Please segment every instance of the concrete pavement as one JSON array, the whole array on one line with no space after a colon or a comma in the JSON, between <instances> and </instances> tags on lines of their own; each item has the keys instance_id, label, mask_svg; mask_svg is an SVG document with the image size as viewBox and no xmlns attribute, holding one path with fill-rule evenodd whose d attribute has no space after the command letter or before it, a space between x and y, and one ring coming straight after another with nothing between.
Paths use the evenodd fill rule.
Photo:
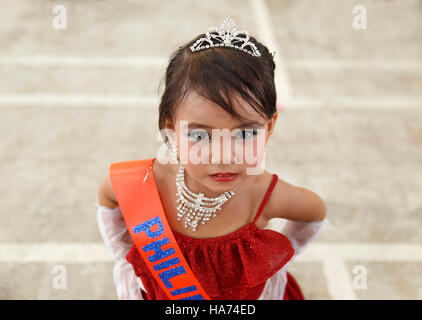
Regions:
<instances>
[{"instance_id":1,"label":"concrete pavement","mask_svg":"<svg viewBox=\"0 0 422 320\"><path fill-rule=\"evenodd\" d=\"M352 26L354 1L319 0L311 3L305 0L197 1L24 1L2 0L0 5L0 192L2 201L0 220L0 299L115 299L111 259L104 249L97 226L94 205L98 184L112 162L152 157L161 143L157 138L159 84L169 55L180 45L229 16L233 18L239 29L245 29L258 38L269 42L276 48L278 89L285 105L269 144L267 168L291 183L313 190L324 198L332 227L323 232L290 269L308 299L422 299L422 232L422 124L422 1L358 1L366 7L367 29L356 30ZM52 26L54 5L64 5L67 13L67 29L55 30ZM67 286L65 290L54 287L56 265L66 266ZM367 272L366 288L355 288L355 266L364 266ZM32 249L36 253L30 260L21 246ZM67 245L80 249L78 256Z\"/></svg>"}]
</instances>

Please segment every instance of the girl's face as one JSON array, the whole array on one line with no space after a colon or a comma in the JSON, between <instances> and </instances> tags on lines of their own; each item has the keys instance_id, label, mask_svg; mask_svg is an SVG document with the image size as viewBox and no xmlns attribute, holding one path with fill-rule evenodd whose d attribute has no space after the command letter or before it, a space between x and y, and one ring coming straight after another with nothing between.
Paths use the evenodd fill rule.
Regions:
<instances>
[{"instance_id":1,"label":"girl's face","mask_svg":"<svg viewBox=\"0 0 422 320\"><path fill-rule=\"evenodd\" d=\"M185 182L193 192L202 192L211 197L217 196L223 192L241 188L242 184L253 179L263 171L260 167L264 157L265 147L274 127L277 116L277 112L270 121L260 115L247 103L241 99L235 106L237 113L248 119L247 123L240 121L232 116L213 102L199 95L194 91L189 91L176 113L174 124L168 121L165 127L171 139L176 142L179 160L185 169ZM213 178L214 173L235 173L234 179L230 181L223 181Z\"/></svg>"}]
</instances>

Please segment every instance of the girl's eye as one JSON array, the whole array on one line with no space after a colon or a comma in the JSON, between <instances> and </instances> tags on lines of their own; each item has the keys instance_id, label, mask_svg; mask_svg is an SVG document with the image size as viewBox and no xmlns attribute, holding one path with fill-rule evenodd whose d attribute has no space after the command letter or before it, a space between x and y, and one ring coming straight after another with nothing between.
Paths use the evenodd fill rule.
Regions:
<instances>
[{"instance_id":1,"label":"girl's eye","mask_svg":"<svg viewBox=\"0 0 422 320\"><path fill-rule=\"evenodd\" d=\"M194 130L190 132L187 135L190 141L192 141L196 142L206 140L210 140L210 138L208 132L204 130Z\"/></svg>"},{"instance_id":2,"label":"girl's eye","mask_svg":"<svg viewBox=\"0 0 422 320\"><path fill-rule=\"evenodd\" d=\"M245 140L250 139L256 136L257 134L257 129L244 129L246 130L242 130L236 135L236 139L240 139Z\"/></svg>"}]
</instances>

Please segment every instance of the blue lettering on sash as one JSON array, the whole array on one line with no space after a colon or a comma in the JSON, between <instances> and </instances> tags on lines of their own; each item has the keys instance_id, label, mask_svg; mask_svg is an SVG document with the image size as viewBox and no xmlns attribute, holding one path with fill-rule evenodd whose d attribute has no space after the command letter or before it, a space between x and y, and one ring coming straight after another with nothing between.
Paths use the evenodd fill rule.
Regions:
<instances>
[{"instance_id":1,"label":"blue lettering on sash","mask_svg":"<svg viewBox=\"0 0 422 320\"><path fill-rule=\"evenodd\" d=\"M178 289L171 291L171 294L174 296L189 292L191 292L197 290L197 287L193 285L194 286L189 286L184 288Z\"/></svg>"},{"instance_id":2,"label":"blue lettering on sash","mask_svg":"<svg viewBox=\"0 0 422 320\"><path fill-rule=\"evenodd\" d=\"M199 294L198 295L190 296L185 298L177 299L180 300L205 300L203 296Z\"/></svg>"},{"instance_id":3,"label":"blue lettering on sash","mask_svg":"<svg viewBox=\"0 0 422 320\"><path fill-rule=\"evenodd\" d=\"M159 216L157 216L139 225L134 227L133 230L135 234L145 231L146 235L151 238L154 238L161 235L163 233L164 229L163 225ZM150 227L154 226L152 225L158 225L158 230L154 232L151 231Z\"/></svg>"},{"instance_id":4,"label":"blue lettering on sash","mask_svg":"<svg viewBox=\"0 0 422 320\"><path fill-rule=\"evenodd\" d=\"M186 273L186 271L184 267L182 266L178 266L160 273L159 276L160 278L167 288L171 288L174 286L170 283L169 279L170 279L178 275Z\"/></svg>"},{"instance_id":5,"label":"blue lettering on sash","mask_svg":"<svg viewBox=\"0 0 422 320\"><path fill-rule=\"evenodd\" d=\"M176 264L181 262L180 261L179 258L175 257L175 258L170 259L161 263L154 265L154 270L159 271L157 270L161 270Z\"/></svg>"},{"instance_id":6,"label":"blue lettering on sash","mask_svg":"<svg viewBox=\"0 0 422 320\"><path fill-rule=\"evenodd\" d=\"M162 245L167 244L169 243L169 239L166 237L162 239L159 239L151 243L150 243L142 248L145 252L152 250L156 253L155 254L148 257L148 258L150 262L154 262L158 260L160 260L171 255L175 253L175 249L174 248L170 248L163 251L161 248Z\"/></svg>"},{"instance_id":7,"label":"blue lettering on sash","mask_svg":"<svg viewBox=\"0 0 422 320\"><path fill-rule=\"evenodd\" d=\"M149 262L154 262L175 254L175 249L171 247L163 251L161 247L164 245L170 243L168 237L164 237L166 238L158 239L141 248L146 252L153 250L154 254L148 257ZM159 216L153 218L138 225L132 228L135 234L145 231L145 234L150 238L155 238L163 234L164 228L161 220ZM173 286L169 280L178 275L186 273L184 266L179 266L159 273L159 277L163 283L168 288L172 288ZM155 271L161 270L180 263L179 257L176 257L157 264L153 267ZM197 287L193 285L187 287L176 289L170 292L174 296L186 293L196 291ZM205 300L201 294L195 295L179 299L180 300ZM150 230L153 225L158 225L158 230L154 232Z\"/></svg>"}]
</instances>

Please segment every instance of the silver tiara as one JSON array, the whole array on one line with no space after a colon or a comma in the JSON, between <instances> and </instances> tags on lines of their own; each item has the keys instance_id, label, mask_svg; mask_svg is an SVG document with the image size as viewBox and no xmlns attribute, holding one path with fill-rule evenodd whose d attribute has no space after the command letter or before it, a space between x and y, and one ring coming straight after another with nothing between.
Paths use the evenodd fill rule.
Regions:
<instances>
[{"instance_id":1,"label":"silver tiara","mask_svg":"<svg viewBox=\"0 0 422 320\"><path fill-rule=\"evenodd\" d=\"M259 58L261 55L255 44L249 41L250 37L249 32L245 31L237 31L236 26L234 22L231 18L227 17L220 26L220 30L215 27L209 27L206 33L206 37L203 37L197 40L190 48L192 52L198 51L204 49L215 47L232 47L243 51Z\"/></svg>"}]
</instances>

